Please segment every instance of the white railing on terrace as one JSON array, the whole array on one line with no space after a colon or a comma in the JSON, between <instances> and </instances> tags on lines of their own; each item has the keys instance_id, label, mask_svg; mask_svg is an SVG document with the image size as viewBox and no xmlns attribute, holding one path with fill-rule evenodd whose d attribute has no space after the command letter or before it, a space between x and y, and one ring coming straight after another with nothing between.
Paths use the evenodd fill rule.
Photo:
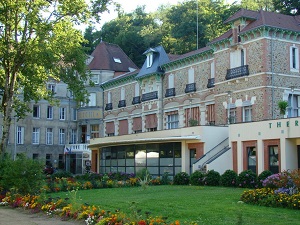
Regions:
<instances>
[{"instance_id":1,"label":"white railing on terrace","mask_svg":"<svg viewBox=\"0 0 300 225\"><path fill-rule=\"evenodd\" d=\"M90 151L90 150L87 146L89 145L87 144L69 144L64 146L72 151Z\"/></svg>"}]
</instances>

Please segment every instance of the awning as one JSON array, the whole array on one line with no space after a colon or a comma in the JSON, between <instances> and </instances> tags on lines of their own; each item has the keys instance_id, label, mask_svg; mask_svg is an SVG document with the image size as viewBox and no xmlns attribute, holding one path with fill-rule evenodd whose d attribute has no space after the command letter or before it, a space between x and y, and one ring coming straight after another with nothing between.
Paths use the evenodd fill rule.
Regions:
<instances>
[{"instance_id":1,"label":"awning","mask_svg":"<svg viewBox=\"0 0 300 225\"><path fill-rule=\"evenodd\" d=\"M184 141L197 141L201 140L200 135L193 135L189 136L177 136L150 138L131 139L129 140L124 139L120 138L123 136L115 136L116 140L104 140L107 138L99 138L99 143L96 143L88 145L88 148L103 147L113 146L122 145L134 144L139 143L150 143L157 142L155 143L164 142Z\"/></svg>"}]
</instances>

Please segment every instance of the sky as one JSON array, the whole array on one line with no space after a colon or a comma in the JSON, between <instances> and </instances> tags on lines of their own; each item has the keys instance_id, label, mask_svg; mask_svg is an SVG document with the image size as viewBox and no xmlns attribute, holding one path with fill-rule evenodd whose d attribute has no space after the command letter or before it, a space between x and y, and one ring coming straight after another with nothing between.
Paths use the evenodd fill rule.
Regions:
<instances>
[{"instance_id":1,"label":"sky","mask_svg":"<svg viewBox=\"0 0 300 225\"><path fill-rule=\"evenodd\" d=\"M175 5L179 2L183 2L185 0L114 0L115 2L120 3L126 14L127 13L134 11L137 7L137 6L141 6L145 5L146 6L145 8L146 12L151 12L156 11L159 6L161 5L165 5L169 4L171 5ZM102 18L99 27L96 24L95 26L98 31L104 23L109 21L117 17L117 13L111 8L110 13L103 13L101 17ZM233 2L237 0L227 0L228 4Z\"/></svg>"}]
</instances>

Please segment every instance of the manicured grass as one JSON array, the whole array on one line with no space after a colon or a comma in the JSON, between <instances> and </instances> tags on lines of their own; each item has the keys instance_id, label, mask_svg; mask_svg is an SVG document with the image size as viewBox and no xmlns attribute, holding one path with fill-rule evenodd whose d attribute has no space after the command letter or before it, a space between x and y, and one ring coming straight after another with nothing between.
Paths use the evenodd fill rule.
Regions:
<instances>
[{"instance_id":1,"label":"manicured grass","mask_svg":"<svg viewBox=\"0 0 300 225\"><path fill-rule=\"evenodd\" d=\"M112 211L119 210L129 215L133 215L130 209L134 201L135 208L141 210L140 214L145 215L146 212L150 212L150 216L158 216L167 217L169 223L179 220L182 225L184 222L211 225L236 224L266 225L275 224L277 225L300 224L300 212L296 210L249 205L241 203L238 203L240 196L245 189L233 188L200 186L182 186L168 185L166 186L150 186L145 190L140 187L124 188L99 189L78 191L77 195L81 197L83 203L100 206L102 209ZM66 197L66 192L55 194L55 196Z\"/></svg>"}]
</instances>

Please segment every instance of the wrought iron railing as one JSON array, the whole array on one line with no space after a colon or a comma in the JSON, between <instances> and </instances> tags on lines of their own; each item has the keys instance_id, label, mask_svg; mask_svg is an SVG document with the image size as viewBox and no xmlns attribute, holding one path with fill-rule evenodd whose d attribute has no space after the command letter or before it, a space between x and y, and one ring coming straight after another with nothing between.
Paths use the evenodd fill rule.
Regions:
<instances>
[{"instance_id":1,"label":"wrought iron railing","mask_svg":"<svg viewBox=\"0 0 300 225\"><path fill-rule=\"evenodd\" d=\"M120 100L118 104L118 108L126 107L126 100Z\"/></svg>"},{"instance_id":2,"label":"wrought iron railing","mask_svg":"<svg viewBox=\"0 0 300 225\"><path fill-rule=\"evenodd\" d=\"M136 96L134 97L133 98L132 103L133 105L141 103L141 101L140 96Z\"/></svg>"},{"instance_id":3,"label":"wrought iron railing","mask_svg":"<svg viewBox=\"0 0 300 225\"><path fill-rule=\"evenodd\" d=\"M211 88L215 86L215 78L209 78L208 81L207 88Z\"/></svg>"},{"instance_id":4,"label":"wrought iron railing","mask_svg":"<svg viewBox=\"0 0 300 225\"><path fill-rule=\"evenodd\" d=\"M105 110L112 110L113 108L112 103L107 103L105 107Z\"/></svg>"},{"instance_id":5,"label":"wrought iron railing","mask_svg":"<svg viewBox=\"0 0 300 225\"><path fill-rule=\"evenodd\" d=\"M196 83L189 83L191 84L186 84L185 93L195 92L196 90Z\"/></svg>"},{"instance_id":6,"label":"wrought iron railing","mask_svg":"<svg viewBox=\"0 0 300 225\"><path fill-rule=\"evenodd\" d=\"M227 69L226 80L232 79L240 77L247 76L249 75L249 72L248 65L243 65L245 66L242 66L230 69Z\"/></svg>"},{"instance_id":7,"label":"wrought iron railing","mask_svg":"<svg viewBox=\"0 0 300 225\"><path fill-rule=\"evenodd\" d=\"M175 96L175 88L170 88L166 90L165 97L168 97Z\"/></svg>"},{"instance_id":8,"label":"wrought iron railing","mask_svg":"<svg viewBox=\"0 0 300 225\"><path fill-rule=\"evenodd\" d=\"M141 100L142 102L151 100L156 99L158 99L158 93L159 92L156 91L152 92L146 93L142 95L142 99Z\"/></svg>"}]
</instances>

